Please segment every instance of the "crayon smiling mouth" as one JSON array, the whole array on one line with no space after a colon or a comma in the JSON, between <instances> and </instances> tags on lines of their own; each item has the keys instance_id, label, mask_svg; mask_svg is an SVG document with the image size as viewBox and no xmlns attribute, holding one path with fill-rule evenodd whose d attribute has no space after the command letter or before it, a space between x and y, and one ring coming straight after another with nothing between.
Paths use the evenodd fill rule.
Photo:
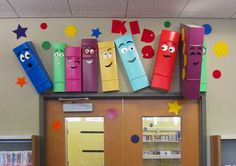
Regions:
<instances>
[{"instance_id":1,"label":"crayon smiling mouth","mask_svg":"<svg viewBox=\"0 0 236 166\"><path fill-rule=\"evenodd\" d=\"M162 55L166 58L169 58L171 56L169 55Z\"/></svg>"},{"instance_id":2,"label":"crayon smiling mouth","mask_svg":"<svg viewBox=\"0 0 236 166\"><path fill-rule=\"evenodd\" d=\"M200 63L198 62L193 62L193 65L198 65Z\"/></svg>"},{"instance_id":3,"label":"crayon smiling mouth","mask_svg":"<svg viewBox=\"0 0 236 166\"><path fill-rule=\"evenodd\" d=\"M72 70L73 69L77 68L77 66L71 66Z\"/></svg>"},{"instance_id":4,"label":"crayon smiling mouth","mask_svg":"<svg viewBox=\"0 0 236 166\"><path fill-rule=\"evenodd\" d=\"M129 63L131 63L135 61L136 59L136 58L135 56L132 60L128 60Z\"/></svg>"},{"instance_id":5,"label":"crayon smiling mouth","mask_svg":"<svg viewBox=\"0 0 236 166\"><path fill-rule=\"evenodd\" d=\"M110 67L111 66L113 62L112 61L109 65L105 65L105 67Z\"/></svg>"},{"instance_id":6,"label":"crayon smiling mouth","mask_svg":"<svg viewBox=\"0 0 236 166\"><path fill-rule=\"evenodd\" d=\"M90 64L94 61L92 60L87 60L86 62L89 64Z\"/></svg>"}]
</instances>

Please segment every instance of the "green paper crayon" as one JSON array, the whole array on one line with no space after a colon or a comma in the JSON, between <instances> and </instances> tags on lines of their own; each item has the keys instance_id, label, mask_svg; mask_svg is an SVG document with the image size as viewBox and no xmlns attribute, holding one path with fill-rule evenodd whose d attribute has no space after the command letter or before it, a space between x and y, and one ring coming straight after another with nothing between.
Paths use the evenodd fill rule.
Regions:
<instances>
[{"instance_id":1,"label":"green paper crayon","mask_svg":"<svg viewBox=\"0 0 236 166\"><path fill-rule=\"evenodd\" d=\"M206 92L207 90L207 72L206 55L207 53L206 42L204 41L203 49L202 60L201 76L200 91L201 92Z\"/></svg>"},{"instance_id":2,"label":"green paper crayon","mask_svg":"<svg viewBox=\"0 0 236 166\"><path fill-rule=\"evenodd\" d=\"M53 51L53 91L56 92L65 92L65 50L66 44L64 43L55 43L52 45Z\"/></svg>"}]
</instances>

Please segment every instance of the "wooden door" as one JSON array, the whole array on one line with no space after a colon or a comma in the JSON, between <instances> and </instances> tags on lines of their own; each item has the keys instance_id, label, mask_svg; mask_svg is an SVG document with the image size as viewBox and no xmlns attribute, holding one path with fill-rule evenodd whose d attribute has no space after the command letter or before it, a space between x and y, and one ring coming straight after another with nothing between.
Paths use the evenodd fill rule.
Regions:
<instances>
[{"instance_id":1,"label":"wooden door","mask_svg":"<svg viewBox=\"0 0 236 166\"><path fill-rule=\"evenodd\" d=\"M89 113L63 113L63 103L56 100L47 100L45 106L45 123L46 129L45 127L46 145L46 166L67 166L66 160L66 156L65 123L65 117L104 117L104 158L105 166L123 166L123 141L122 126L123 128L122 121L122 100L89 100L88 102L93 103L93 112ZM109 109L114 110L118 113L116 118L112 119L108 118L107 113Z\"/></svg>"},{"instance_id":2,"label":"wooden door","mask_svg":"<svg viewBox=\"0 0 236 166\"><path fill-rule=\"evenodd\" d=\"M124 166L143 166L143 162L142 125L142 117L172 117L177 115L168 112L169 108L168 103L173 102L173 100L125 100L124 103L124 145L125 149L124 158L125 163ZM181 162L181 166L199 166L199 159L200 161L199 152L200 148L199 133L199 110L197 101L178 100L183 107L179 115L181 119ZM132 135L138 135L141 140L137 143L132 143L131 140Z\"/></svg>"}]
</instances>

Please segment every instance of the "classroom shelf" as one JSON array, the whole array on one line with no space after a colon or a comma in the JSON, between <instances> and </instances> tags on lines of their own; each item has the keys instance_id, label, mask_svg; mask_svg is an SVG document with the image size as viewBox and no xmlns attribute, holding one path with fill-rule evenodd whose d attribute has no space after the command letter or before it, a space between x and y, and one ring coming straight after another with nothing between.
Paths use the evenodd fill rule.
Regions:
<instances>
[{"instance_id":1,"label":"classroom shelf","mask_svg":"<svg viewBox=\"0 0 236 166\"><path fill-rule=\"evenodd\" d=\"M143 159L181 159L181 155L177 155L167 156L153 155L143 155Z\"/></svg>"},{"instance_id":2,"label":"classroom shelf","mask_svg":"<svg viewBox=\"0 0 236 166\"><path fill-rule=\"evenodd\" d=\"M160 140L156 141L142 141L145 143L180 143L180 141L165 141Z\"/></svg>"}]
</instances>

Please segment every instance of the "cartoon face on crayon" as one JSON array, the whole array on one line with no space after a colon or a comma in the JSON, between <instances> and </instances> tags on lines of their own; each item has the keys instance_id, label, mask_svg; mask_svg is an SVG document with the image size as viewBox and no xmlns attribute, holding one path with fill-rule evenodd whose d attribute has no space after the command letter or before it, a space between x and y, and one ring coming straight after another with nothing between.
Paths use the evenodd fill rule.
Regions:
<instances>
[{"instance_id":1,"label":"cartoon face on crayon","mask_svg":"<svg viewBox=\"0 0 236 166\"><path fill-rule=\"evenodd\" d=\"M38 62L35 56L34 57L32 51L28 48L24 48L24 49L20 51L17 53L17 57L22 65L24 69L24 70L28 70L38 65Z\"/></svg>"},{"instance_id":2,"label":"cartoon face on crayon","mask_svg":"<svg viewBox=\"0 0 236 166\"><path fill-rule=\"evenodd\" d=\"M83 91L86 92L97 92L98 90L98 55L97 50L98 52L97 44L98 44L96 39L82 39L81 43L82 51L82 68L83 76Z\"/></svg>"},{"instance_id":3,"label":"cartoon face on crayon","mask_svg":"<svg viewBox=\"0 0 236 166\"><path fill-rule=\"evenodd\" d=\"M166 42L162 42L161 49L162 56L167 59L169 59L174 56L174 55L176 52L176 45L175 47L174 43L167 41Z\"/></svg>"},{"instance_id":4,"label":"cartoon face on crayon","mask_svg":"<svg viewBox=\"0 0 236 166\"><path fill-rule=\"evenodd\" d=\"M27 74L33 85L39 94L47 90L52 87L52 84L50 79L40 59L38 54L35 49L32 42L29 41L22 44L13 49L13 50L17 57L20 63Z\"/></svg>"},{"instance_id":5,"label":"cartoon face on crayon","mask_svg":"<svg viewBox=\"0 0 236 166\"><path fill-rule=\"evenodd\" d=\"M136 91L146 87L149 86L149 81L146 74L141 61L139 57L138 53L131 35L129 34L127 35L125 35L116 39L115 40L115 44L118 51L124 67L131 85L133 91Z\"/></svg>"},{"instance_id":6,"label":"cartoon face on crayon","mask_svg":"<svg viewBox=\"0 0 236 166\"><path fill-rule=\"evenodd\" d=\"M55 65L64 65L65 61L65 56L64 58L65 54L63 49L55 49L53 50L53 54L55 61Z\"/></svg>"},{"instance_id":7,"label":"cartoon face on crayon","mask_svg":"<svg viewBox=\"0 0 236 166\"><path fill-rule=\"evenodd\" d=\"M105 42L100 42L98 43L99 53L100 69L101 73L102 85L102 89L104 91L102 92L119 90L119 86L118 75L116 57L115 46L113 41L107 41Z\"/></svg>"},{"instance_id":8,"label":"cartoon face on crayon","mask_svg":"<svg viewBox=\"0 0 236 166\"><path fill-rule=\"evenodd\" d=\"M74 70L77 68L79 67L77 66L79 66L81 62L80 63L80 58L72 57L67 57L66 59L67 67L68 71L69 69L73 71Z\"/></svg>"}]
</instances>

